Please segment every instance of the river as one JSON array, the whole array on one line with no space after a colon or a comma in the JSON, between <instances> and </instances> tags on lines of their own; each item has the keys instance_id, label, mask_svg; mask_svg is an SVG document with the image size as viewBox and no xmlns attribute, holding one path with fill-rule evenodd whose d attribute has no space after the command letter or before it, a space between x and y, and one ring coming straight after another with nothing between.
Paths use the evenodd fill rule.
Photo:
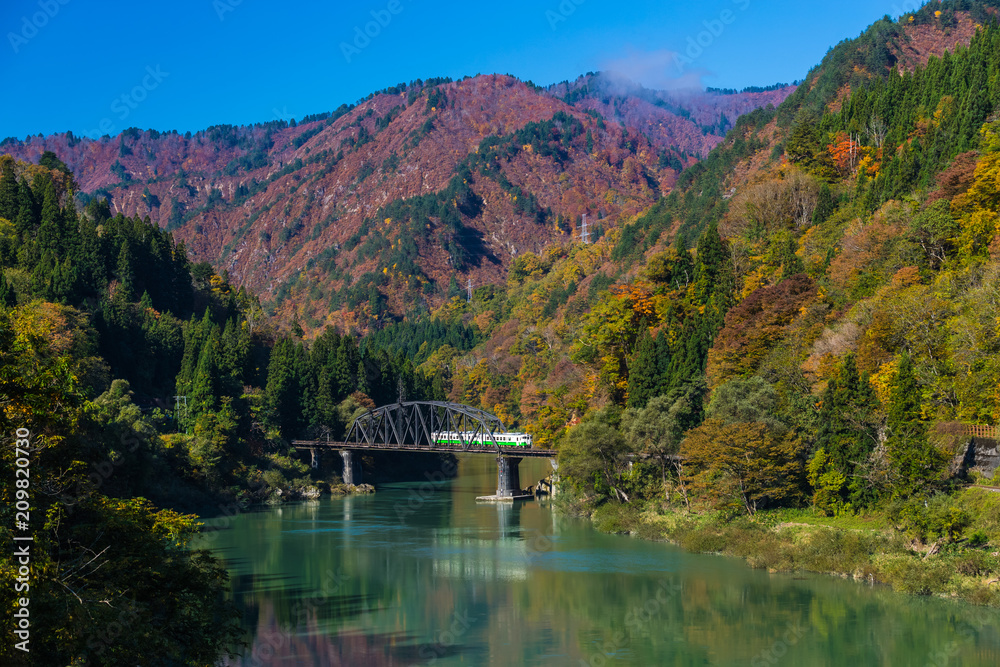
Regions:
<instances>
[{"instance_id":1,"label":"river","mask_svg":"<svg viewBox=\"0 0 1000 667\"><path fill-rule=\"evenodd\" d=\"M476 504L475 497L495 490L495 462L487 456L461 458L458 478L442 483L382 485L375 495L329 499L273 508L205 522L218 528L206 542L227 562L250 643L243 656L224 665L373 665L752 665L963 665L1000 665L1000 613L947 600L912 597L827 576L775 574L750 569L736 559L690 554L670 545L598 533L588 522L559 515L542 501L506 505ZM521 483L532 483L547 472L548 461L525 459L521 465Z\"/></svg>"}]
</instances>

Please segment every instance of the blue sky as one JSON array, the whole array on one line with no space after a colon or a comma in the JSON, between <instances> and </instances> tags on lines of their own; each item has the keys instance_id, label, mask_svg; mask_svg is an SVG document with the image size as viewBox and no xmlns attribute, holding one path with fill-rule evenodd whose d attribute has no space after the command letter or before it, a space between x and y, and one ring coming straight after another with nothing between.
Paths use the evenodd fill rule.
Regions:
<instances>
[{"instance_id":1,"label":"blue sky","mask_svg":"<svg viewBox=\"0 0 1000 667\"><path fill-rule=\"evenodd\" d=\"M897 15L916 6L915 0L845 0L835 3L806 3L787 0L709 0L701 2L606 0L515 0L459 3L430 0L361 0L357 2L233 0L159 0L120 2L89 0L4 0L0 5L0 76L5 94L0 106L0 137L67 131L89 135L103 127L112 135L130 126L192 132L217 123L245 124L326 111L398 82L427 77L507 73L544 85L594 70L617 68L651 86L700 85L737 88L798 80L839 40L855 36L883 14Z\"/></svg>"}]
</instances>

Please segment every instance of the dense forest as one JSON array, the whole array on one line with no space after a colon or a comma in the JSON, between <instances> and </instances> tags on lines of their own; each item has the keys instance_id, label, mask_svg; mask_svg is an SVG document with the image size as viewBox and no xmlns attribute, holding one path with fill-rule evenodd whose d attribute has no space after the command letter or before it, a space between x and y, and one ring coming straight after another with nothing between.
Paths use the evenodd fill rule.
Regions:
<instances>
[{"instance_id":1,"label":"dense forest","mask_svg":"<svg viewBox=\"0 0 1000 667\"><path fill-rule=\"evenodd\" d=\"M986 581L1000 566L985 546L1000 539L998 508L972 493L976 486L995 482L963 466L970 424L994 424L1000 414L995 311L999 284L997 166L1000 153L1000 30L981 4L936 2L895 22L884 18L856 40L839 44L782 106L747 114L709 158L683 172L674 191L633 222L608 234L607 258L644 267L602 294L578 322L570 357L587 368L604 405L593 404L560 441L561 471L578 490L582 510L617 517L694 510L728 521L763 521L799 507L820 516L866 518L914 540L920 555L943 553L922 585L900 574L914 551L871 575L917 592L945 592L998 602ZM984 18L971 43L911 71L897 72L892 40L905 40L907 25L968 20L968 9ZM844 557L849 564L814 566L856 575L857 561ZM637 530L630 518L611 529ZM733 174L756 162L743 179Z\"/></svg>"},{"instance_id":2,"label":"dense forest","mask_svg":"<svg viewBox=\"0 0 1000 667\"><path fill-rule=\"evenodd\" d=\"M171 663L208 664L222 647L239 638L235 614L222 597L228 578L216 558L184 547L198 531L196 516L159 508L200 509L232 498L242 503L293 498L324 483L288 449L288 438L303 435L340 437L356 413L401 398L443 398L451 387L447 367L430 374L416 369L413 361L447 349L466 350L479 339L474 326L402 323L366 340L329 329L306 345L296 327L284 335L266 320L256 297L232 286L206 263L192 264L183 245L147 220L110 214L106 199L94 198L78 212L73 177L55 155L46 154L37 166L0 157L0 373L3 428L10 433L27 428L31 464L29 481L17 486L4 484L4 536L11 539L16 503L29 489L34 533L32 595L34 636L56 638L32 649L44 664L83 662L135 664L155 646ZM18 567L6 557L2 564L5 606L12 607ZM134 642L92 641L112 621L125 624ZM3 452L4 478L13 480L17 454L12 446ZM4 640L3 655L14 656L12 643Z\"/></svg>"}]
</instances>

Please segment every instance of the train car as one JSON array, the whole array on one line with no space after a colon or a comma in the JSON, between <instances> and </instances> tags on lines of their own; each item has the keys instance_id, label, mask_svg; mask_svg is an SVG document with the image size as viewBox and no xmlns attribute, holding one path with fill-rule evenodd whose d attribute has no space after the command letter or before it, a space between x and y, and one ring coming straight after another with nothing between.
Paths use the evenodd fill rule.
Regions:
<instances>
[{"instance_id":1,"label":"train car","mask_svg":"<svg viewBox=\"0 0 1000 667\"><path fill-rule=\"evenodd\" d=\"M461 445L463 441L468 444L479 446L491 446L493 443L490 437L470 431L457 432L448 431L444 432L432 432L431 436L435 444L448 445ZM532 444L532 435L525 433L515 432L517 433L499 433L494 435L497 444L502 447L519 447L530 448Z\"/></svg>"}]
</instances>

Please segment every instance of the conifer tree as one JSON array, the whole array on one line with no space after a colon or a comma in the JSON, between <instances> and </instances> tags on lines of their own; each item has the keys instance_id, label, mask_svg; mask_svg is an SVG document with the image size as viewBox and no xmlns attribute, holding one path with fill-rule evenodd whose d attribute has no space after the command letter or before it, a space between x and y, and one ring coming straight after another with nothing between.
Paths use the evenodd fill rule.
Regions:
<instances>
[{"instance_id":1,"label":"conifer tree","mask_svg":"<svg viewBox=\"0 0 1000 667\"><path fill-rule=\"evenodd\" d=\"M683 288L694 281L694 262L692 261L691 254L683 242L680 233L675 238L673 247L676 253L677 257L671 270L672 280L672 286L676 289Z\"/></svg>"},{"instance_id":2,"label":"conifer tree","mask_svg":"<svg viewBox=\"0 0 1000 667\"><path fill-rule=\"evenodd\" d=\"M789 235L783 245L780 259L782 270L782 281L791 277L805 272L805 268L801 260L796 253L796 245L794 239Z\"/></svg>"},{"instance_id":3,"label":"conifer tree","mask_svg":"<svg viewBox=\"0 0 1000 667\"><path fill-rule=\"evenodd\" d=\"M0 172L0 217L15 222L20 208L18 194L18 185L13 166L13 160L5 157L2 161L2 172Z\"/></svg>"},{"instance_id":4,"label":"conifer tree","mask_svg":"<svg viewBox=\"0 0 1000 667\"><path fill-rule=\"evenodd\" d=\"M629 370L627 408L644 408L649 400L658 393L659 384L656 341L649 333L647 328L643 326Z\"/></svg>"},{"instance_id":5,"label":"conifer tree","mask_svg":"<svg viewBox=\"0 0 1000 667\"><path fill-rule=\"evenodd\" d=\"M892 387L888 415L889 438L887 443L895 496L908 497L925 491L940 479L946 459L945 455L927 441L926 425L922 418L920 388L910 355L904 353L898 363L897 375Z\"/></svg>"},{"instance_id":6,"label":"conifer tree","mask_svg":"<svg viewBox=\"0 0 1000 667\"><path fill-rule=\"evenodd\" d=\"M360 360L356 344L352 336L344 335L340 340L336 353L336 359L333 371L336 390L334 396L335 400L339 402L355 391L361 391L366 393L367 389L360 389L361 376L359 372L359 364Z\"/></svg>"},{"instance_id":7,"label":"conifer tree","mask_svg":"<svg viewBox=\"0 0 1000 667\"><path fill-rule=\"evenodd\" d=\"M38 225L37 215L35 210L36 205L33 193L23 179L18 182L18 210L15 222L15 227L19 235L25 237L31 233Z\"/></svg>"},{"instance_id":8,"label":"conifer tree","mask_svg":"<svg viewBox=\"0 0 1000 667\"><path fill-rule=\"evenodd\" d=\"M838 375L830 379L822 396L822 405L814 459L810 466L811 481L818 491L814 500L821 509L835 511L849 502L856 508L866 505L873 500L874 490L870 489L861 473L878 441L877 400L866 373L859 376L853 352L843 358Z\"/></svg>"},{"instance_id":9,"label":"conifer tree","mask_svg":"<svg viewBox=\"0 0 1000 667\"><path fill-rule=\"evenodd\" d=\"M6 280L1 269L0 271L0 308L4 308L7 309L15 307L17 302L15 293L11 285Z\"/></svg>"},{"instance_id":10,"label":"conifer tree","mask_svg":"<svg viewBox=\"0 0 1000 667\"><path fill-rule=\"evenodd\" d=\"M299 427L301 410L300 392L301 388L299 359L302 347L297 345L289 338L283 338L272 348L268 369L268 378L264 393L265 404L273 422L280 430L284 437L290 438L296 435Z\"/></svg>"},{"instance_id":11,"label":"conifer tree","mask_svg":"<svg viewBox=\"0 0 1000 667\"><path fill-rule=\"evenodd\" d=\"M51 178L45 178L42 194L41 217L41 223L50 222L55 223L58 229L61 219L61 212L59 207L59 203L54 184Z\"/></svg>"},{"instance_id":12,"label":"conifer tree","mask_svg":"<svg viewBox=\"0 0 1000 667\"><path fill-rule=\"evenodd\" d=\"M219 388L217 382L219 371L217 355L218 335L214 332L202 347L192 382L188 401L191 419L195 419L202 414L213 411L217 408L219 399Z\"/></svg>"},{"instance_id":13,"label":"conifer tree","mask_svg":"<svg viewBox=\"0 0 1000 667\"><path fill-rule=\"evenodd\" d=\"M119 292L123 300L129 302L133 300L135 295L136 280L133 256L131 251L129 242L126 240L122 245L118 257L116 267L116 274L120 283Z\"/></svg>"},{"instance_id":14,"label":"conifer tree","mask_svg":"<svg viewBox=\"0 0 1000 667\"><path fill-rule=\"evenodd\" d=\"M814 210L812 220L814 224L821 224L827 220L837 207L831 190L828 184L824 182L821 186L818 195L816 208Z\"/></svg>"}]
</instances>

